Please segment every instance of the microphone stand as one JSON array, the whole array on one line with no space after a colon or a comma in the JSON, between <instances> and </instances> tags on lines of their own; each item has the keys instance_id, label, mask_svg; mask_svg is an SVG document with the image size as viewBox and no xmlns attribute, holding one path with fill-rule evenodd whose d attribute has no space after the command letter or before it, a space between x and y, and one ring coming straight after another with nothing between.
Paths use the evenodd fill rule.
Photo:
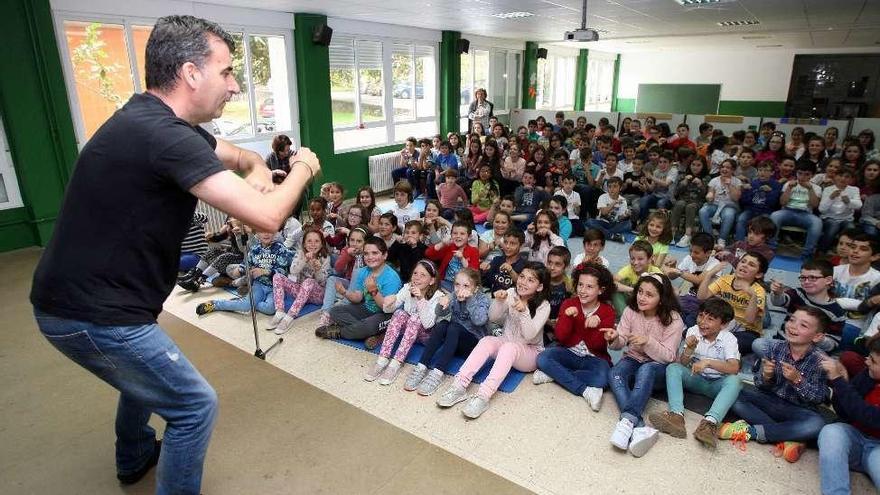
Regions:
<instances>
[{"instance_id":1,"label":"microphone stand","mask_svg":"<svg viewBox=\"0 0 880 495\"><path fill-rule=\"evenodd\" d=\"M250 307L250 312L253 328L256 348L254 356L265 361L268 353L277 346L283 342L283 337L279 337L277 341L264 351L261 348L258 327L257 329L255 302L253 296L251 277L251 266L249 258L250 248L249 239L247 234L243 232L241 240L245 248L244 258L244 262Z\"/></svg>"}]
</instances>

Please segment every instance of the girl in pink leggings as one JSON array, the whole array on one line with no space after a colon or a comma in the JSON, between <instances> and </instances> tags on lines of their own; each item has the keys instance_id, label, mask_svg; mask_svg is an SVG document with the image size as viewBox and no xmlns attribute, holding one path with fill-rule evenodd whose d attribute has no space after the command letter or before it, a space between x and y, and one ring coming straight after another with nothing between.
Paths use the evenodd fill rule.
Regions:
<instances>
[{"instance_id":1,"label":"girl in pink leggings","mask_svg":"<svg viewBox=\"0 0 880 495\"><path fill-rule=\"evenodd\" d=\"M329 250L323 233L315 229L305 231L301 247L298 251L290 267L290 273L287 277L277 274L273 278L272 285L276 312L269 325L269 329L274 329L276 334L282 334L288 331L293 321L306 303L320 304L323 300L326 282L330 272L330 261ZM287 313L284 312L284 298L287 293L293 295L294 301Z\"/></svg>"},{"instance_id":2,"label":"girl in pink leggings","mask_svg":"<svg viewBox=\"0 0 880 495\"><path fill-rule=\"evenodd\" d=\"M423 342L427 341L435 321L437 304L443 294L438 288L437 269L431 260L421 259L412 271L410 282L404 285L398 293L385 299L384 308L386 314L394 311L388 325L378 358L374 366L365 376L365 380L371 382L379 378L380 385L390 385L397 378L403 362L417 339ZM391 358L393 349L399 338L400 342L393 358Z\"/></svg>"},{"instance_id":3,"label":"girl in pink leggings","mask_svg":"<svg viewBox=\"0 0 880 495\"><path fill-rule=\"evenodd\" d=\"M467 418L475 419L488 409L489 401L512 367L523 372L534 372L537 368L537 356L543 349L543 328L549 316L551 306L547 300L550 286L549 273L544 265L536 262L529 262L519 275L515 288L495 292L489 311L489 320L503 324L503 332L500 337L488 336L482 338L466 360L453 382L437 400L438 407L447 408L467 399L467 388L473 377L491 357L495 359L488 377L481 385L476 395L470 398L462 411Z\"/></svg>"}]
</instances>

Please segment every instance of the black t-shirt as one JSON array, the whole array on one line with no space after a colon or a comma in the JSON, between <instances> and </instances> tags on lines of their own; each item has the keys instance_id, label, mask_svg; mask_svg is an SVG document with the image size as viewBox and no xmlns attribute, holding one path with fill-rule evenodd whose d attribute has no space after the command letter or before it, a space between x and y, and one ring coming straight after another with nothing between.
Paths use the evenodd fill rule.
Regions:
<instances>
[{"instance_id":1,"label":"black t-shirt","mask_svg":"<svg viewBox=\"0 0 880 495\"><path fill-rule=\"evenodd\" d=\"M179 263L181 241L187 232L198 200L187 191L204 179L225 169L215 154L216 140L200 127L194 127L176 116L171 109L154 95L136 94L100 128L82 150L69 183L53 235L36 269L30 300L37 309L55 316L106 325L137 325L154 323L174 285Z\"/></svg>"}]
</instances>

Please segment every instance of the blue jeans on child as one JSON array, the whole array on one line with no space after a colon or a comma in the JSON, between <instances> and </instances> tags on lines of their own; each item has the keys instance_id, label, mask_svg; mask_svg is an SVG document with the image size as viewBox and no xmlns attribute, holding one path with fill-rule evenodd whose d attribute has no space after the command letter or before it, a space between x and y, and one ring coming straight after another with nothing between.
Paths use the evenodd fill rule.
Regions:
<instances>
[{"instance_id":1,"label":"blue jeans on child","mask_svg":"<svg viewBox=\"0 0 880 495\"><path fill-rule=\"evenodd\" d=\"M766 392L752 388L743 388L732 408L734 413L756 429L757 435L756 440L761 443L774 443L786 441L799 441L803 442L815 440L825 423L824 418L815 410L799 406L779 397L771 392Z\"/></svg>"},{"instance_id":2,"label":"blue jeans on child","mask_svg":"<svg viewBox=\"0 0 880 495\"><path fill-rule=\"evenodd\" d=\"M157 324L126 326L105 326L57 317L35 310L37 324L46 339L63 354L120 392L115 425L117 472L122 475L134 473L143 467L154 454L156 431L148 424L151 414L156 413L166 421L156 479L156 494L199 494L204 460L217 412L217 397L214 390L186 358L177 346Z\"/></svg>"},{"instance_id":3,"label":"blue jeans on child","mask_svg":"<svg viewBox=\"0 0 880 495\"><path fill-rule=\"evenodd\" d=\"M777 234L770 245L775 249L778 242L779 233L784 226L794 226L806 230L806 237L804 247L802 253L802 259L812 255L817 243L822 235L822 222L819 218L808 211L788 208L784 208L774 212L769 216L777 228Z\"/></svg>"},{"instance_id":4,"label":"blue jeans on child","mask_svg":"<svg viewBox=\"0 0 880 495\"><path fill-rule=\"evenodd\" d=\"M623 356L609 371L608 383L618 405L622 418L627 418L636 426L643 425L642 414L654 388L662 388L665 384L665 370L667 365L652 361L641 363L628 356ZM634 383L631 389L629 383Z\"/></svg>"},{"instance_id":5,"label":"blue jeans on child","mask_svg":"<svg viewBox=\"0 0 880 495\"><path fill-rule=\"evenodd\" d=\"M660 195L651 193L653 194L646 194L639 200L638 217L639 222L643 221L649 215L650 209L657 208L669 210L672 206L672 202L668 195Z\"/></svg>"},{"instance_id":6,"label":"blue jeans on child","mask_svg":"<svg viewBox=\"0 0 880 495\"><path fill-rule=\"evenodd\" d=\"M550 347L541 352L538 356L537 361L538 368L554 379L561 386L573 394L582 395L587 387L604 388L608 383L608 372L610 367L607 361L595 356L580 356L563 347Z\"/></svg>"},{"instance_id":7,"label":"blue jeans on child","mask_svg":"<svg viewBox=\"0 0 880 495\"><path fill-rule=\"evenodd\" d=\"M419 362L429 369L439 369L445 372L450 373L449 365L455 355L468 356L480 340L459 323L446 320L436 323L426 344L421 358Z\"/></svg>"},{"instance_id":8,"label":"blue jeans on child","mask_svg":"<svg viewBox=\"0 0 880 495\"><path fill-rule=\"evenodd\" d=\"M330 276L327 281L325 287L325 291L321 311L329 311L337 302L341 301L342 304L348 304L349 302L347 298L338 294L336 290L336 283L340 282L344 287L348 288L350 280L344 278L335 276Z\"/></svg>"},{"instance_id":9,"label":"blue jeans on child","mask_svg":"<svg viewBox=\"0 0 880 495\"><path fill-rule=\"evenodd\" d=\"M734 237L735 241L740 241L745 239L747 235L749 222L754 218L761 215L749 209L746 209L738 214L736 221L736 224Z\"/></svg>"},{"instance_id":10,"label":"blue jeans on child","mask_svg":"<svg viewBox=\"0 0 880 495\"><path fill-rule=\"evenodd\" d=\"M684 389L707 397L714 398L712 405L705 415L714 418L719 425L737 398L742 387L741 381L737 375L728 375L715 379L708 379L699 374L692 374L690 369L678 363L672 363L666 369L666 383L669 407L670 412L684 413Z\"/></svg>"},{"instance_id":11,"label":"blue jeans on child","mask_svg":"<svg viewBox=\"0 0 880 495\"><path fill-rule=\"evenodd\" d=\"M737 207L729 204L721 205L719 233L718 239L726 241L729 237L734 226L739 211ZM707 203L702 206L699 211L699 217L702 231L711 234L713 230L713 219L719 207L718 205Z\"/></svg>"},{"instance_id":12,"label":"blue jeans on child","mask_svg":"<svg viewBox=\"0 0 880 495\"><path fill-rule=\"evenodd\" d=\"M613 234L620 234L622 235L628 233L632 230L632 224L630 220L626 220L615 222L613 223L603 219L588 219L585 224L586 229L596 229L602 231L606 238L607 239L611 238Z\"/></svg>"},{"instance_id":13,"label":"blue jeans on child","mask_svg":"<svg viewBox=\"0 0 880 495\"><path fill-rule=\"evenodd\" d=\"M870 438L850 424L842 423L833 423L825 426L821 431L818 439L820 468L821 490L824 495L846 495L851 493L850 480L850 470L866 473L871 479L876 487L880 487L880 440Z\"/></svg>"},{"instance_id":14,"label":"blue jeans on child","mask_svg":"<svg viewBox=\"0 0 880 495\"><path fill-rule=\"evenodd\" d=\"M823 228L821 237L818 243L818 249L822 252L828 251L837 242L837 238L841 231L854 226L853 222L849 220L838 220L827 218L822 219Z\"/></svg>"},{"instance_id":15,"label":"blue jeans on child","mask_svg":"<svg viewBox=\"0 0 880 495\"><path fill-rule=\"evenodd\" d=\"M272 287L260 282L253 282L251 288L256 310L267 315L273 315L275 311L275 307ZM215 310L228 311L250 311L250 303L247 295L241 298L228 300L217 300L213 301Z\"/></svg>"}]
</instances>

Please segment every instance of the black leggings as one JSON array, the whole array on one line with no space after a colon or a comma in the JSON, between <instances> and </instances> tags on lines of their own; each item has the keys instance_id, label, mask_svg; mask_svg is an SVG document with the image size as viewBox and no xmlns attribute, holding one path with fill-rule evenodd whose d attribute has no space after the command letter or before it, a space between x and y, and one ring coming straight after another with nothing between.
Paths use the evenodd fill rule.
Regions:
<instances>
[{"instance_id":1,"label":"black leggings","mask_svg":"<svg viewBox=\"0 0 880 495\"><path fill-rule=\"evenodd\" d=\"M478 343L478 339L463 326L456 322L442 321L436 323L431 332L430 338L426 344L420 362L429 369L437 368L447 372L449 363L455 355L466 356L473 350ZM434 354L438 354L434 366L430 366Z\"/></svg>"}]
</instances>

